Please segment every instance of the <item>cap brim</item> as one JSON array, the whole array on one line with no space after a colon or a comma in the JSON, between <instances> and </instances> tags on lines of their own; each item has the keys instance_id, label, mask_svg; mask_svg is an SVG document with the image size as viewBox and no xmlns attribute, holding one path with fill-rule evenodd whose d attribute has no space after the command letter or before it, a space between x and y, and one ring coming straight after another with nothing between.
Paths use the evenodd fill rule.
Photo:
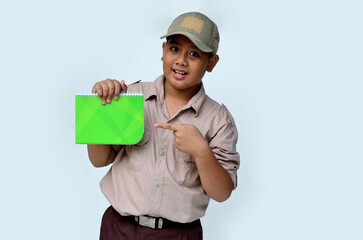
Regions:
<instances>
[{"instance_id":1,"label":"cap brim","mask_svg":"<svg viewBox=\"0 0 363 240\"><path fill-rule=\"evenodd\" d=\"M177 35L182 35L188 37L197 47L199 49L203 52L209 53L214 51L214 50L206 45L202 42L196 37L192 34L187 32L172 32L174 33L169 33L160 37L160 39L162 39L170 36Z\"/></svg>"}]
</instances>

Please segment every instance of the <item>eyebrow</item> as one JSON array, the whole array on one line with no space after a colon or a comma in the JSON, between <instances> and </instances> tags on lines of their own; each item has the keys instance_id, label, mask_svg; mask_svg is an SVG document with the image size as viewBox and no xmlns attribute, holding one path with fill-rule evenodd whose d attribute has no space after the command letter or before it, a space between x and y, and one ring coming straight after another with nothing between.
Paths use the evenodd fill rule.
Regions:
<instances>
[{"instance_id":1,"label":"eyebrow","mask_svg":"<svg viewBox=\"0 0 363 240\"><path fill-rule=\"evenodd\" d=\"M180 43L178 41L171 39L170 38L169 43L174 44L179 44L180 46Z\"/></svg>"}]
</instances>

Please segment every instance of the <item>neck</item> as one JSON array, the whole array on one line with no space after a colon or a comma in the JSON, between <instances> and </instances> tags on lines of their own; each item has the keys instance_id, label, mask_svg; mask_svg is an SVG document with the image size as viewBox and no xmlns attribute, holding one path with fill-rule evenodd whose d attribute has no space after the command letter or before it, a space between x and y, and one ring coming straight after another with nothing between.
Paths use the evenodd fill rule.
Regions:
<instances>
[{"instance_id":1,"label":"neck","mask_svg":"<svg viewBox=\"0 0 363 240\"><path fill-rule=\"evenodd\" d=\"M172 100L181 104L182 105L186 105L193 96L198 92L201 87L201 83L199 86L193 88L182 90L180 90L173 88L164 80L164 98L167 99Z\"/></svg>"}]
</instances>

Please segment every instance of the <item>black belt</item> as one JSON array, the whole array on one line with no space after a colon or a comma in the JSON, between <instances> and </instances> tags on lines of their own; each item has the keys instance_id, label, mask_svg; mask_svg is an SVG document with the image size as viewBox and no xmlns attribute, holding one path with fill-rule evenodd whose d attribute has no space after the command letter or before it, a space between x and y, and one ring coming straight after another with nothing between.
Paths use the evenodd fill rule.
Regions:
<instances>
[{"instance_id":1,"label":"black belt","mask_svg":"<svg viewBox=\"0 0 363 240\"><path fill-rule=\"evenodd\" d=\"M142 226L147 227L154 229L159 229L175 227L183 227L197 223L199 219L194 221L190 223L180 223L171 221L167 219L158 217L142 216L122 216L123 218L136 223Z\"/></svg>"}]
</instances>

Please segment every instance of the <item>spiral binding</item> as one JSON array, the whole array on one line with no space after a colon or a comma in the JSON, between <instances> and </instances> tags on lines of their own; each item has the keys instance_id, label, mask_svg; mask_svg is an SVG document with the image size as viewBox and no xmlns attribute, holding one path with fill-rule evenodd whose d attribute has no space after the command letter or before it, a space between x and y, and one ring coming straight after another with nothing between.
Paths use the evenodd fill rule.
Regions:
<instances>
[{"instance_id":1,"label":"spiral binding","mask_svg":"<svg viewBox=\"0 0 363 240\"><path fill-rule=\"evenodd\" d=\"M143 93L122 93L118 96L121 97L139 97L143 96ZM76 96L83 97L98 97L98 94L76 94Z\"/></svg>"}]
</instances>

